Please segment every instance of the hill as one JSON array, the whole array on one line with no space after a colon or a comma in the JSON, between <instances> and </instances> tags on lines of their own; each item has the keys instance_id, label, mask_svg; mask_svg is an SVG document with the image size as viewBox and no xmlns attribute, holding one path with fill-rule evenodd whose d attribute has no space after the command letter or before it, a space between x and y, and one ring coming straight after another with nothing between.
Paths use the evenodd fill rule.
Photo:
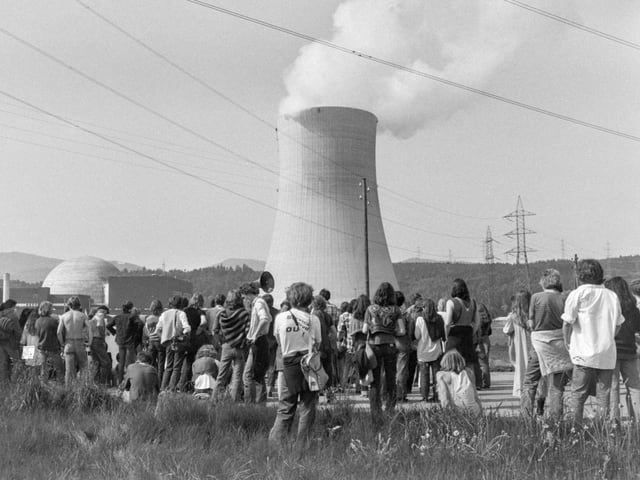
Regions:
<instances>
[{"instance_id":1,"label":"hill","mask_svg":"<svg viewBox=\"0 0 640 480\"><path fill-rule=\"evenodd\" d=\"M229 268L233 268L246 266L253 270L257 272L263 272L266 262L261 260L251 259L232 258L224 260L217 265L218 266Z\"/></svg>"},{"instance_id":2,"label":"hill","mask_svg":"<svg viewBox=\"0 0 640 480\"><path fill-rule=\"evenodd\" d=\"M0 272L5 273L10 273L12 279L20 280L31 283L41 283L49 272L64 260L19 252L0 252Z\"/></svg>"}]
</instances>

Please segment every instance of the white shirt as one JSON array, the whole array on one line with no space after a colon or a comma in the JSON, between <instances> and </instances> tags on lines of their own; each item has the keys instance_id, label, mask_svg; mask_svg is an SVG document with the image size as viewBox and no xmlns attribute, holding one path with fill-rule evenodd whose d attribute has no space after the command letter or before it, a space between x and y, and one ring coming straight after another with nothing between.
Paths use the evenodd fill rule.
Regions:
<instances>
[{"instance_id":1,"label":"white shirt","mask_svg":"<svg viewBox=\"0 0 640 480\"><path fill-rule=\"evenodd\" d=\"M247 335L247 340L254 341L259 337L267 334L269 329L269 325L272 320L268 306L265 300L260 297L256 297L252 304L250 326Z\"/></svg>"},{"instance_id":2,"label":"white shirt","mask_svg":"<svg viewBox=\"0 0 640 480\"><path fill-rule=\"evenodd\" d=\"M188 322L186 314L183 311L171 308L162 313L156 326L156 332L159 332L161 344L171 340L174 336L190 334L191 328Z\"/></svg>"},{"instance_id":3,"label":"white shirt","mask_svg":"<svg viewBox=\"0 0 640 480\"><path fill-rule=\"evenodd\" d=\"M320 344L321 340L321 328L319 319L315 315L296 309L292 309L292 311L282 312L276 316L274 327L274 334L277 339L280 346L283 357L288 357L296 353L309 351L310 337L312 343ZM292 315L293 312L297 325Z\"/></svg>"},{"instance_id":4,"label":"white shirt","mask_svg":"<svg viewBox=\"0 0 640 480\"><path fill-rule=\"evenodd\" d=\"M434 341L430 338L427 327L426 322L422 316L419 316L416 321L414 337L418 340L417 347L417 360L420 362L429 362L437 360L442 353L442 343L440 339Z\"/></svg>"},{"instance_id":5,"label":"white shirt","mask_svg":"<svg viewBox=\"0 0 640 480\"><path fill-rule=\"evenodd\" d=\"M569 351L573 365L602 369L614 369L616 361L616 352L615 339L616 327L624 323L624 318L621 313L621 307L617 296L613 291L606 289L603 285L583 284L571 292L567 298L562 316L563 321L572 325Z\"/></svg>"}]
</instances>

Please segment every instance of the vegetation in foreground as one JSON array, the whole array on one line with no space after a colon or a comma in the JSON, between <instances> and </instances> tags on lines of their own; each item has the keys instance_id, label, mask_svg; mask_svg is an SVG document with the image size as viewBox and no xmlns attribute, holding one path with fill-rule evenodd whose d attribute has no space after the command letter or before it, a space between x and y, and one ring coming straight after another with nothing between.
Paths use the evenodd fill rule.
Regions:
<instances>
[{"instance_id":1,"label":"vegetation in foreground","mask_svg":"<svg viewBox=\"0 0 640 480\"><path fill-rule=\"evenodd\" d=\"M493 411L480 418L438 409L401 411L376 429L372 426L368 411L355 409L346 402L320 410L309 447L301 453L292 448L271 452L266 440L276 409L223 403L217 405L181 396L167 398L156 411L155 405L124 405L104 391L82 380L68 393L50 384L44 384L28 373L22 373L20 380L1 392L0 401L3 413L0 423L0 477L15 479L51 478L58 479L102 478L135 479L377 479L469 478L480 479L536 479L635 478L640 469L640 429L633 424L614 429L606 424L589 424L580 429L564 424L554 425L502 416Z\"/></svg>"}]
</instances>

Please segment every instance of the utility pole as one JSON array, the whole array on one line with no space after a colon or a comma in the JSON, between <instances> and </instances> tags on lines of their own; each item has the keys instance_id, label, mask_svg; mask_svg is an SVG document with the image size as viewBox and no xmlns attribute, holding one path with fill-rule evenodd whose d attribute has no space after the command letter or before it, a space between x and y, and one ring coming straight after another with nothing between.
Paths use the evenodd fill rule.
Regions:
<instances>
[{"instance_id":1,"label":"utility pole","mask_svg":"<svg viewBox=\"0 0 640 480\"><path fill-rule=\"evenodd\" d=\"M504 218L515 223L517 227L504 235L516 239L516 247L504 253L516 256L516 265L520 265L521 259L525 266L526 278L526 284L530 289L530 278L528 260L528 252L536 251L527 247L526 240L526 235L536 233L526 228L525 222L525 218L536 214L525 210L524 210L521 198L519 195L518 197L516 210L504 216Z\"/></svg>"},{"instance_id":2,"label":"utility pole","mask_svg":"<svg viewBox=\"0 0 640 480\"><path fill-rule=\"evenodd\" d=\"M490 264L495 263L496 258L494 254L493 247L493 243L498 241L493 239L491 230L489 226L487 228L485 241L484 242L484 249L485 263Z\"/></svg>"},{"instance_id":3,"label":"utility pole","mask_svg":"<svg viewBox=\"0 0 640 480\"><path fill-rule=\"evenodd\" d=\"M578 275L577 271L578 267L578 255L576 254L574 254L573 262L574 264L574 287L577 288L578 286Z\"/></svg>"},{"instance_id":4,"label":"utility pole","mask_svg":"<svg viewBox=\"0 0 640 480\"><path fill-rule=\"evenodd\" d=\"M367 182L366 178L362 178L361 187L362 185L362 192L361 199L363 200L364 214L364 238L365 282L365 293L369 298L370 294L370 283L369 260L368 219L368 191Z\"/></svg>"},{"instance_id":5,"label":"utility pole","mask_svg":"<svg viewBox=\"0 0 640 480\"><path fill-rule=\"evenodd\" d=\"M564 259L566 258L566 254L565 243L564 239L561 239L561 259L565 260Z\"/></svg>"}]
</instances>

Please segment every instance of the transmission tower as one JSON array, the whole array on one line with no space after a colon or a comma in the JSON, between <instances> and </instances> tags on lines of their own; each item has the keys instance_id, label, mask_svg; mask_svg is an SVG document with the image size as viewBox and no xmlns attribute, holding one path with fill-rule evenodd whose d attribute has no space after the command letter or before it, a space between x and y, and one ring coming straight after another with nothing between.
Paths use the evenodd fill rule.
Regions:
<instances>
[{"instance_id":1,"label":"transmission tower","mask_svg":"<svg viewBox=\"0 0 640 480\"><path fill-rule=\"evenodd\" d=\"M484 242L484 251L485 263L490 264L495 263L496 258L494 254L493 247L493 243L498 241L493 239L491 230L489 226L487 228L485 241Z\"/></svg>"},{"instance_id":2,"label":"transmission tower","mask_svg":"<svg viewBox=\"0 0 640 480\"><path fill-rule=\"evenodd\" d=\"M525 210L524 210L521 198L519 195L518 197L516 210L502 217L515 223L515 228L504 235L516 239L516 247L504 253L515 256L516 265L524 264L525 268L527 285L530 285L530 281L528 261L528 253L536 250L527 247L526 240L527 234L534 234L535 232L526 228L525 222L525 218L536 214Z\"/></svg>"}]
</instances>

